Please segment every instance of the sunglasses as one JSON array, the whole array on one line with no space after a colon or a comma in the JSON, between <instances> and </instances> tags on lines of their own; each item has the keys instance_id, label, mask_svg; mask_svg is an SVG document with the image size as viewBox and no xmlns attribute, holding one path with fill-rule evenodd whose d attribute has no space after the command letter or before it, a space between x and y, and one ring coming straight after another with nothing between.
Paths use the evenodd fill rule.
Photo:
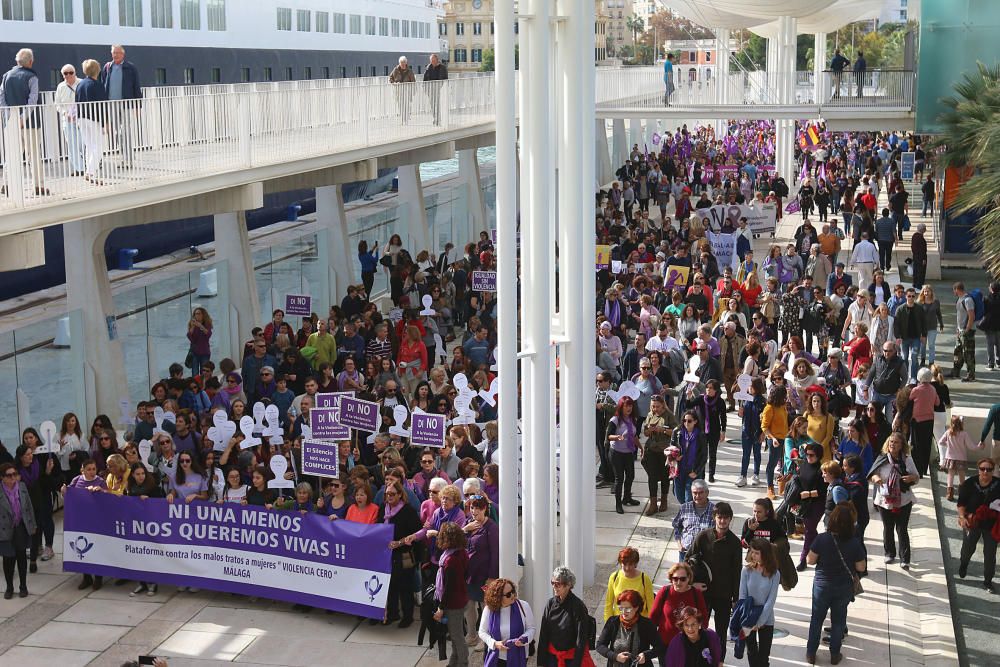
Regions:
<instances>
[{"instance_id":1,"label":"sunglasses","mask_svg":"<svg viewBox=\"0 0 1000 667\"><path fill-rule=\"evenodd\" d=\"M423 464L433 464L433 459L425 459L420 462Z\"/></svg>"},{"instance_id":2,"label":"sunglasses","mask_svg":"<svg viewBox=\"0 0 1000 667\"><path fill-rule=\"evenodd\" d=\"M619 606L618 609L619 613L625 614L629 614L634 612L636 608L630 607L623 607Z\"/></svg>"},{"instance_id":3,"label":"sunglasses","mask_svg":"<svg viewBox=\"0 0 1000 667\"><path fill-rule=\"evenodd\" d=\"M191 464L193 460L189 459L181 459L178 461L182 464Z\"/></svg>"},{"instance_id":4,"label":"sunglasses","mask_svg":"<svg viewBox=\"0 0 1000 667\"><path fill-rule=\"evenodd\" d=\"M684 576L674 576L670 577L670 581L684 582L688 580L688 577Z\"/></svg>"},{"instance_id":5,"label":"sunglasses","mask_svg":"<svg viewBox=\"0 0 1000 667\"><path fill-rule=\"evenodd\" d=\"M503 596L504 598L509 599L513 598L516 594L517 593L513 590L508 590L510 591L505 592Z\"/></svg>"},{"instance_id":6,"label":"sunglasses","mask_svg":"<svg viewBox=\"0 0 1000 667\"><path fill-rule=\"evenodd\" d=\"M566 584L562 582L556 581L551 581L550 584L554 587L562 587L566 586Z\"/></svg>"},{"instance_id":7,"label":"sunglasses","mask_svg":"<svg viewBox=\"0 0 1000 667\"><path fill-rule=\"evenodd\" d=\"M698 422L694 419L683 419L684 423L696 423Z\"/></svg>"},{"instance_id":8,"label":"sunglasses","mask_svg":"<svg viewBox=\"0 0 1000 667\"><path fill-rule=\"evenodd\" d=\"M71 71L65 71L60 73L64 76L76 75L75 74L75 72Z\"/></svg>"},{"instance_id":9,"label":"sunglasses","mask_svg":"<svg viewBox=\"0 0 1000 667\"><path fill-rule=\"evenodd\" d=\"M98 439L101 441L110 441L111 439L112 438L105 436L103 436Z\"/></svg>"},{"instance_id":10,"label":"sunglasses","mask_svg":"<svg viewBox=\"0 0 1000 667\"><path fill-rule=\"evenodd\" d=\"M994 467L981 467L977 469L981 472L991 472L991 474L994 470Z\"/></svg>"},{"instance_id":11,"label":"sunglasses","mask_svg":"<svg viewBox=\"0 0 1000 667\"><path fill-rule=\"evenodd\" d=\"M17 477L18 473L14 471L10 471L4 474L5 479L6 478L12 478Z\"/></svg>"}]
</instances>

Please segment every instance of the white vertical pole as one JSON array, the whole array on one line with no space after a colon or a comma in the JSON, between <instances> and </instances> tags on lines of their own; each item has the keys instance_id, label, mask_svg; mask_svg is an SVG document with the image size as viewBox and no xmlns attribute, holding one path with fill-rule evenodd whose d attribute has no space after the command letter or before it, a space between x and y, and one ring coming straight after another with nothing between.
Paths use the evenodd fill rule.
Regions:
<instances>
[{"instance_id":1,"label":"white vertical pole","mask_svg":"<svg viewBox=\"0 0 1000 667\"><path fill-rule=\"evenodd\" d=\"M415 245L413 245L414 255L425 249L430 250L430 234L424 199L421 179L418 164L399 166L397 171L399 187L399 196L401 202L408 212L408 229L410 237L415 240Z\"/></svg>"},{"instance_id":2,"label":"white vertical pole","mask_svg":"<svg viewBox=\"0 0 1000 667\"><path fill-rule=\"evenodd\" d=\"M237 315L236 321L230 324L236 334L235 339L242 340L242 336L248 336L251 328L261 323L261 309L255 280L252 256L244 211L214 214L214 235L217 260L222 260L226 262L225 274L228 285L229 302ZM230 356L241 354L238 346L229 351Z\"/></svg>"},{"instance_id":3,"label":"white vertical pole","mask_svg":"<svg viewBox=\"0 0 1000 667\"><path fill-rule=\"evenodd\" d=\"M624 118L616 118L612 120L613 133L612 140L613 145L612 168L612 174L623 165L629 154L630 147L627 143L627 136Z\"/></svg>"},{"instance_id":4,"label":"white vertical pole","mask_svg":"<svg viewBox=\"0 0 1000 667\"><path fill-rule=\"evenodd\" d=\"M319 294L311 295L319 298L320 306L318 312L325 312L331 305L338 304L347 287L359 275L356 271L356 260L349 246L349 234L342 190L340 184L316 187L316 205L317 225L321 233L318 235L319 253L321 260L329 269L327 279ZM378 239L366 239L371 247Z\"/></svg>"},{"instance_id":5,"label":"white vertical pole","mask_svg":"<svg viewBox=\"0 0 1000 667\"><path fill-rule=\"evenodd\" d=\"M551 484L552 433L553 359L550 337L552 309L551 288L553 245L551 222L554 166L548 130L551 116L551 8L548 0L531 0L524 23L523 41L529 48L522 66L535 74L527 78L522 96L526 112L521 118L523 159L527 176L522 186L527 203L522 229L525 236L524 284L531 286L531 296L523 300L524 342L532 353L527 359L525 399L532 406L525 415L523 445L525 490L524 499L524 521L529 524L530 542L525 551L529 600L533 608L543 609L549 594L546 577L550 575L553 553L551 528L554 502Z\"/></svg>"},{"instance_id":6,"label":"white vertical pole","mask_svg":"<svg viewBox=\"0 0 1000 667\"><path fill-rule=\"evenodd\" d=\"M498 346L502 353L497 359L500 382L498 412L500 471L500 506L508 509L499 515L500 547L499 575L517 582L518 514L512 509L518 505L515 471L518 467L516 427L518 412L517 360L517 261L516 238L517 202L517 175L515 107L514 36L514 0L495 0L495 14L496 122L496 202L498 290Z\"/></svg>"},{"instance_id":7,"label":"white vertical pole","mask_svg":"<svg viewBox=\"0 0 1000 667\"><path fill-rule=\"evenodd\" d=\"M477 242L479 238L479 232L487 230L485 207L480 178L480 170L478 162L476 149L467 149L458 151L459 161L459 172L464 182L467 198L468 220L469 228L467 242ZM432 246L435 239L431 239Z\"/></svg>"},{"instance_id":8,"label":"white vertical pole","mask_svg":"<svg viewBox=\"0 0 1000 667\"><path fill-rule=\"evenodd\" d=\"M614 172L609 151L609 147L605 120L599 118L595 120L595 140L596 166L595 187L607 186L612 180Z\"/></svg>"},{"instance_id":9,"label":"white vertical pole","mask_svg":"<svg viewBox=\"0 0 1000 667\"><path fill-rule=\"evenodd\" d=\"M814 34L814 103L821 104L825 101L826 97L825 93L826 83L824 72L827 59L827 37L826 33L821 32Z\"/></svg>"}]
</instances>

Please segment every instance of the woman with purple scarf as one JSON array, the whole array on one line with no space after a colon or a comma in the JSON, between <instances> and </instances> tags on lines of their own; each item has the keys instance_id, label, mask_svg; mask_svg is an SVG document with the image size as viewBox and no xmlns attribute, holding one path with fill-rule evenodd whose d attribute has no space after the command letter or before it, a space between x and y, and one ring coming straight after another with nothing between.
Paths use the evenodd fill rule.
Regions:
<instances>
[{"instance_id":1,"label":"woman with purple scarf","mask_svg":"<svg viewBox=\"0 0 1000 667\"><path fill-rule=\"evenodd\" d=\"M28 596L26 582L27 570L26 553L32 537L37 531L32 504L27 487L21 481L18 473L13 464L4 462L0 467L0 545L0 556L2 556L4 577L6 584L4 599L9 601L13 596L13 578L16 565L19 576L19 597L24 598Z\"/></svg>"},{"instance_id":2,"label":"woman with purple scarf","mask_svg":"<svg viewBox=\"0 0 1000 667\"><path fill-rule=\"evenodd\" d=\"M464 617L463 612L468 602L466 583L468 571L468 558L465 533L458 524L448 522L442 525L436 542L441 550L438 569L435 579L435 600L437 608L433 616L434 620L447 626L447 630L452 644L452 654L448 667L468 667L469 646L465 643L464 632Z\"/></svg>"},{"instance_id":3,"label":"woman with purple scarf","mask_svg":"<svg viewBox=\"0 0 1000 667\"><path fill-rule=\"evenodd\" d=\"M484 598L485 606L478 630L478 636L486 645L484 667L527 667L528 647L534 638L536 630L533 612L527 603L518 599L516 586L509 579L496 579L487 586Z\"/></svg>"},{"instance_id":4,"label":"woman with purple scarf","mask_svg":"<svg viewBox=\"0 0 1000 667\"><path fill-rule=\"evenodd\" d=\"M699 426L699 418L695 410L687 410L681 420L681 428L675 429L672 437L670 446L678 452L677 472L674 483L674 493L680 503L692 501L691 487L694 479L704 479L704 472L708 458L705 433Z\"/></svg>"},{"instance_id":5,"label":"woman with purple scarf","mask_svg":"<svg viewBox=\"0 0 1000 667\"><path fill-rule=\"evenodd\" d=\"M437 543L439 532L444 524L453 523L463 527L466 522L466 517L461 505L461 498L459 490L451 484L441 489L439 493L440 505L421 529L405 537L402 542L410 546L416 541L428 540L430 547L430 560L433 565L439 565L440 547Z\"/></svg>"},{"instance_id":6,"label":"woman with purple scarf","mask_svg":"<svg viewBox=\"0 0 1000 667\"><path fill-rule=\"evenodd\" d=\"M388 545L392 552L390 579L385 617L381 624L387 625L399 619L399 628L407 628L413 623L414 601L412 593L413 575L417 562L417 555L411 546L404 544L403 539L419 528L419 517L416 510L407 503L402 485L397 479L385 486L384 503L380 509L376 523L393 525L393 539Z\"/></svg>"}]
</instances>

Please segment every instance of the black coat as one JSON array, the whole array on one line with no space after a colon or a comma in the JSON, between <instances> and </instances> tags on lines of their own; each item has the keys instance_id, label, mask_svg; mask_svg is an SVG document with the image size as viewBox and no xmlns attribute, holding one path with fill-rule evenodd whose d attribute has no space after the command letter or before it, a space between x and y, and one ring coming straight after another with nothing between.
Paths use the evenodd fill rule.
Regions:
<instances>
[{"instance_id":1,"label":"black coat","mask_svg":"<svg viewBox=\"0 0 1000 667\"><path fill-rule=\"evenodd\" d=\"M417 511L404 499L403 504L399 511L388 520L394 526L393 540L398 541L420 530L422 526ZM393 573L402 570L402 553L407 552L413 553L413 546L402 546L392 551L392 567ZM381 524L385 522L385 506L383 505L379 510L375 524Z\"/></svg>"},{"instance_id":2,"label":"black coat","mask_svg":"<svg viewBox=\"0 0 1000 667\"><path fill-rule=\"evenodd\" d=\"M651 665L653 659L665 655L666 647L660 637L654 622L648 618L640 616L634 629L638 636L637 642L638 652L645 655L645 664ZM611 647L620 629L621 622L619 616L613 616L607 620L597 641L596 650L599 654L607 658L607 667L619 667L615 659L617 652ZM633 661L638 655L632 654Z\"/></svg>"}]
</instances>

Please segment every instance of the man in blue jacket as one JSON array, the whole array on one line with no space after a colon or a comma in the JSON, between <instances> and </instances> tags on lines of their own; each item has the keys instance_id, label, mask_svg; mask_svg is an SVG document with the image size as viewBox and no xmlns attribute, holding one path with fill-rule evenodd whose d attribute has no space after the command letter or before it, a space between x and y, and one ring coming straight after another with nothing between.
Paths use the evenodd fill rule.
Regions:
<instances>
[{"instance_id":1,"label":"man in blue jacket","mask_svg":"<svg viewBox=\"0 0 1000 667\"><path fill-rule=\"evenodd\" d=\"M140 83L139 72L134 64L125 60L125 48L117 44L111 47L112 60L104 64L99 78L111 101L122 100L137 100L142 98ZM138 103L123 102L113 105L111 121L118 136L118 145L124 167L131 167L133 158L133 140L132 136L133 116L138 110Z\"/></svg>"},{"instance_id":2,"label":"man in blue jacket","mask_svg":"<svg viewBox=\"0 0 1000 667\"><path fill-rule=\"evenodd\" d=\"M28 106L32 108L15 111L3 111L0 120L7 137L8 147L20 135L22 149L30 164L34 186L35 195L48 195L49 191L44 186L44 177L41 148L41 119L37 108L33 108L39 101L39 84L37 75L32 68L34 58L32 50L24 48L18 51L15 57L15 66L0 78L0 108ZM8 151L8 169L15 160L20 161L20 155L15 157ZM0 194L6 194L7 188L5 183Z\"/></svg>"}]
</instances>

